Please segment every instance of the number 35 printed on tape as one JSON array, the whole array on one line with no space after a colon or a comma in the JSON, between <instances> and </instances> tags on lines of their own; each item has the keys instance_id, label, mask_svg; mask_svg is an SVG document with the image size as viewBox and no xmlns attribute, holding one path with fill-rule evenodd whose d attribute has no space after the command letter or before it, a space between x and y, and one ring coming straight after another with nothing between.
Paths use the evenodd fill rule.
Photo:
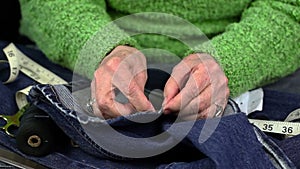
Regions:
<instances>
[{"instance_id":1,"label":"number 35 printed on tape","mask_svg":"<svg viewBox=\"0 0 300 169\"><path fill-rule=\"evenodd\" d=\"M252 123L260 129L265 132L268 132L281 134L296 135L300 134L300 123L290 122L272 121L263 120L249 119L250 123Z\"/></svg>"},{"instance_id":2,"label":"number 35 printed on tape","mask_svg":"<svg viewBox=\"0 0 300 169\"><path fill-rule=\"evenodd\" d=\"M284 121L273 121L265 120L249 119L249 122L253 124L259 128L261 130L265 132L269 132L273 133L284 134L288 136L294 136L300 134L300 123L298 122L291 122L289 121L299 120L300 118L300 109L296 109L290 113Z\"/></svg>"}]
</instances>

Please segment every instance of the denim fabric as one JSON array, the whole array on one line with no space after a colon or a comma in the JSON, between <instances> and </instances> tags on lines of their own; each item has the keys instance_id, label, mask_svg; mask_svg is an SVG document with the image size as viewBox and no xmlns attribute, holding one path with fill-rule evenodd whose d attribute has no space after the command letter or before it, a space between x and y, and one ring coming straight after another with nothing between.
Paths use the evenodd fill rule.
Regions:
<instances>
[{"instance_id":1,"label":"denim fabric","mask_svg":"<svg viewBox=\"0 0 300 169\"><path fill-rule=\"evenodd\" d=\"M0 144L10 150L46 166L50 168L274 168L278 166L289 168L294 168L292 161L296 164L297 154L291 152L294 143L299 142L300 137L284 140L276 139L258 130L249 123L246 116L242 113L228 115L221 118L217 118L206 120L199 120L191 126L191 122L177 122L173 131L170 131L170 136L162 140L149 140L138 145L133 145L133 149L140 149L140 146L151 151L154 147L159 149L172 144L185 133L184 130L188 125L193 127L179 144L168 151L162 154L155 156L141 159L131 158L117 154L104 147L97 145L83 129L82 124L95 125L97 129L101 130L101 126L109 124L117 131L125 135L137 138L141 138L153 136L170 129L176 117L169 115L158 116L157 113L153 112L135 114L128 117L119 117L111 120L103 121L88 115L83 104L71 95L69 89L62 85L55 86L47 85L36 85L30 94L30 101L38 107L48 113L62 130L81 147L77 148L70 146L58 149L52 153L43 157L34 157L25 155L17 149L15 139L8 136L3 132L0 132ZM261 112L255 112L250 116L260 118L278 119L282 120L293 109L300 107L300 96L295 97L291 95L283 93L270 91L265 91L264 110ZM14 114L17 110L14 98L14 93L18 90L32 84L37 84L22 73L15 82L7 85L0 84L0 89L1 93L0 98L2 100L0 114ZM68 81L71 81L73 73L48 61L40 51L21 46L18 46L23 52ZM98 131L102 139L114 146L118 147L118 141L110 139L115 136L106 130ZM139 118L148 119L157 119L149 123L141 124L130 121ZM208 133L213 134L206 140L200 139ZM77 84L79 87L86 86L85 82ZM0 47L3 48L7 43L1 42ZM220 122L212 132L213 127L216 122ZM1 52L0 59L4 58ZM273 116L272 112L278 113ZM274 98L285 98L279 100Z\"/></svg>"},{"instance_id":2,"label":"denim fabric","mask_svg":"<svg viewBox=\"0 0 300 169\"><path fill-rule=\"evenodd\" d=\"M280 147L285 153L289 158L296 166L298 168L300 168L300 154L299 156L300 148L300 135L298 135L293 137L282 141L277 144L280 146Z\"/></svg>"},{"instance_id":3,"label":"denim fabric","mask_svg":"<svg viewBox=\"0 0 300 169\"><path fill-rule=\"evenodd\" d=\"M260 141L258 141L252 125L248 123L247 118L243 113L229 115L224 117L207 120L200 120L195 123L188 134L182 141L180 146L175 148L174 153L183 146L186 152L193 150L197 150L204 155L197 154L199 158L190 163L182 161L160 166L158 167L174 168L185 167L206 168L204 167L223 168L274 168L273 164L270 159L269 154L278 156L272 161L279 161L279 165L293 168L293 164L290 161L275 143L273 144L267 143L267 145L272 151L265 151ZM73 109L80 110L80 105L77 105L76 100L68 93L68 89L61 85L57 86L43 85L38 85L31 91L30 100L36 103L37 106L47 112L66 133L70 137L77 142L81 148L87 152L97 156L103 159L128 160L132 160L109 151L95 143L83 129L79 122L80 121L84 124L89 124L97 129L101 139L105 140L118 149L120 149L118 139L114 139L114 134L102 129L105 123L97 118L84 116ZM128 119L141 118L153 118L150 116L157 116L157 113L140 113L132 115L127 118L121 117L105 121L111 126L119 132L132 137L147 137L155 135L168 129L172 124L173 120L173 116L162 116L153 122L145 124L134 123ZM171 143L182 134L181 130L190 124L190 122L178 122L174 132L170 132L171 137L164 140L160 140L160 145L149 140L140 144L134 143L133 145L129 143L130 147L137 150L141 147L146 148L149 152L154 147L159 149ZM199 139L201 132L208 133L211 128L204 128L204 124L214 124L219 120L220 122L215 130L208 140L201 142ZM167 153L162 155L164 160L170 161L173 156ZM264 142L271 141L265 134L257 130L256 132L264 137ZM149 158L143 160L150 161L154 159L158 162L158 158ZM195 159L191 155L190 159ZM275 149L279 151L273 151Z\"/></svg>"}]
</instances>

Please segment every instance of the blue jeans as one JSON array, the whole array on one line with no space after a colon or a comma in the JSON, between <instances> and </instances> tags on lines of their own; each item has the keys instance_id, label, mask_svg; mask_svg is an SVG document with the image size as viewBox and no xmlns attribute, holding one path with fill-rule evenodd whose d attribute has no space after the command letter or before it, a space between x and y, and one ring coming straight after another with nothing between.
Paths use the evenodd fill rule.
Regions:
<instances>
[{"instance_id":1,"label":"blue jeans","mask_svg":"<svg viewBox=\"0 0 300 169\"><path fill-rule=\"evenodd\" d=\"M174 141L178 140L183 133L185 135L184 139L180 141L178 145L164 153L154 157L144 158L139 160L145 161L143 167L177 168L181 167L210 168L272 168L276 165L281 165L293 167L293 164L276 143L266 135L251 125L243 113L235 113L237 114L228 115L221 118L217 118L206 120L197 120L186 134L184 129L189 126L191 122L177 122L174 131L169 131L169 137L161 140L155 140L149 139L139 143L138 142L126 143L130 149L124 151L128 152L132 149L137 151L142 148L144 151L151 152L151 150L163 149L169 145L174 145ZM30 93L30 100L35 103L41 109L47 112L69 137L77 143L86 152L103 159L112 160L131 161L137 159L114 153L115 150L107 149L107 143L118 149L124 149L122 142L116 135L105 127L106 123L119 133L136 138L142 138L154 136L166 131L174 124L174 116L169 115L161 116L154 121L145 124L133 123L134 119L143 118L151 118L158 116L158 114L149 112L135 114L128 117L120 117L102 122L75 111L73 110L81 110L78 102L71 97L69 89L64 86L37 85ZM201 141L201 134L209 133L214 130L208 139ZM99 137L93 139L86 133L89 132L97 132ZM99 139L104 142L103 146L95 142L95 139ZM147 166L147 164L154 164L154 161L159 164L156 166ZM177 159L179 153L183 158ZM218 124L216 128L213 128L214 124ZM273 159L269 157L277 156ZM164 164L166 160L169 164ZM83 125L80 126L80 120ZM211 125L213 127L206 127ZM130 163L128 167L131 168Z\"/></svg>"},{"instance_id":2,"label":"blue jeans","mask_svg":"<svg viewBox=\"0 0 300 169\"><path fill-rule=\"evenodd\" d=\"M17 149L15 139L9 137L4 132L0 132L0 144L8 149L37 162L51 168L274 168L281 165L295 168L295 161L296 157L288 157L287 154L293 154L288 152L293 145L292 143L300 139L298 136L286 140L281 140L265 134L249 123L245 114L238 112L232 112L232 114L219 118L204 120L199 120L194 123L181 121L174 123L177 117L169 115L163 115L158 117L157 113L140 113L132 115L126 118L120 117L105 121L99 121L81 112L85 109L83 105L71 97L69 89L62 85L55 86L45 85L38 85L30 92L29 101L48 114L54 121L65 133L69 137L78 144L80 148L75 148L71 146L66 146L57 150L50 154L43 157L35 157L24 154ZM289 111L299 107L300 97L288 94L271 91L265 91L264 111L260 112L256 112L251 116L273 119L283 120ZM115 139L115 134L105 129L108 125L123 135L135 138L146 138L158 135L163 132L168 131L168 137L158 140L153 140L149 139L140 143L137 142L129 143L128 150L132 149L137 151L141 148L150 152L154 149L164 149L180 140L176 146L172 147L167 151L150 157L140 158L133 158L111 150L110 148L123 149L119 140ZM3 101L0 108L1 114L14 114L17 110L14 98L14 93L18 90L31 84L35 84L35 82L21 74L16 82L6 85L1 84L0 89L1 93L0 97ZM68 81L72 80L72 72L65 69L46 60L41 52L21 46L18 47L29 56L33 56L33 59L38 60L43 65ZM99 134L99 138L94 139L86 133L86 129L90 129L92 133L94 126ZM148 123L135 123L133 119L142 119L156 119ZM94 141L101 138L104 145L114 145L107 149ZM273 97L287 98L281 100L273 99ZM92 127L83 129L84 124ZM273 116L271 112L276 110L277 114ZM186 132L183 130L187 127L192 127ZM0 47L4 47L6 43L1 43ZM176 124L172 130L167 130ZM207 132L212 135L206 136Z\"/></svg>"}]
</instances>

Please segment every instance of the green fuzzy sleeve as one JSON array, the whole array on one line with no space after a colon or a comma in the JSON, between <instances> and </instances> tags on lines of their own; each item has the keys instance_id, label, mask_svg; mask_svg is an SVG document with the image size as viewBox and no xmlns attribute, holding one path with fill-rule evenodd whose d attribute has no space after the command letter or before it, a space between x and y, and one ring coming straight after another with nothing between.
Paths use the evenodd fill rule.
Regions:
<instances>
[{"instance_id":1,"label":"green fuzzy sleeve","mask_svg":"<svg viewBox=\"0 0 300 169\"><path fill-rule=\"evenodd\" d=\"M75 71L88 77L92 77L94 71L103 57L117 45L126 44L134 45L135 43L122 31L112 24L106 25L110 23L111 19L106 12L106 5L104 0L90 1L92 0L46 0L20 0L22 18L20 31L34 41L37 45L51 60ZM99 32L109 32L109 34L99 34Z\"/></svg>"},{"instance_id":2,"label":"green fuzzy sleeve","mask_svg":"<svg viewBox=\"0 0 300 169\"><path fill-rule=\"evenodd\" d=\"M206 52L211 54L216 58L223 68L229 80L229 86L233 97L246 91L266 84L274 81L295 71L300 65L300 1L283 0L281 1L255 1L243 14L240 22L229 25L224 33L213 38L211 42L213 46L213 49L210 44L201 45L194 51L201 52Z\"/></svg>"}]
</instances>

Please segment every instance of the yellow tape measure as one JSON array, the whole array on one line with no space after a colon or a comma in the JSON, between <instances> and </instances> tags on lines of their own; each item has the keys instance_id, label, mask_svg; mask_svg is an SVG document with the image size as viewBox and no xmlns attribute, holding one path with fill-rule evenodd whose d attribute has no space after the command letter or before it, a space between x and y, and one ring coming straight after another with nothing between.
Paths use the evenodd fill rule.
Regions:
<instances>
[{"instance_id":1,"label":"yellow tape measure","mask_svg":"<svg viewBox=\"0 0 300 169\"><path fill-rule=\"evenodd\" d=\"M265 120L249 119L249 122L254 124L256 126L261 130L265 132L269 132L273 133L284 134L288 136L294 136L300 134L300 122L289 122L291 121L299 119L300 121L300 109L296 109L289 114L284 121L273 121Z\"/></svg>"},{"instance_id":2,"label":"yellow tape measure","mask_svg":"<svg viewBox=\"0 0 300 169\"><path fill-rule=\"evenodd\" d=\"M28 57L24 54L12 43L11 42L8 46L3 49L4 52L8 60L8 62L10 66L10 75L8 79L4 83L4 84L12 82L16 79L20 71L31 78L39 83L44 84L66 84L67 82L52 72L45 68L40 65ZM31 88L31 86L29 86L21 90L16 93L16 101L19 108L24 107L27 103L26 96L29 92Z\"/></svg>"},{"instance_id":3,"label":"yellow tape measure","mask_svg":"<svg viewBox=\"0 0 300 169\"><path fill-rule=\"evenodd\" d=\"M256 126L261 130L265 132L268 132L281 134L292 135L292 136L300 134L300 123L292 122L273 121L264 120L249 119L250 123L252 123Z\"/></svg>"},{"instance_id":4,"label":"yellow tape measure","mask_svg":"<svg viewBox=\"0 0 300 169\"><path fill-rule=\"evenodd\" d=\"M18 61L18 57L16 56L17 50L16 52L16 47L13 48L8 46L2 50L4 51L4 52L8 60L8 62L10 66L10 75L8 79L2 84L6 84L14 81L17 77L19 73L20 67L20 65Z\"/></svg>"}]
</instances>

